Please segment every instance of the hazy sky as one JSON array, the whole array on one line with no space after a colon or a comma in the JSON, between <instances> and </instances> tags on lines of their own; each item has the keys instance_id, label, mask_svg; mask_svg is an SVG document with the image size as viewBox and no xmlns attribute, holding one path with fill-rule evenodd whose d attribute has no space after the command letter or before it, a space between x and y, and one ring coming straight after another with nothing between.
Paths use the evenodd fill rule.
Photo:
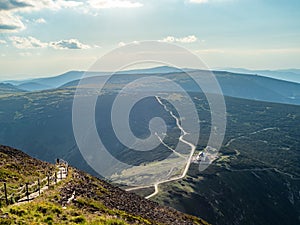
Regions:
<instances>
[{"instance_id":1,"label":"hazy sky","mask_svg":"<svg viewBox=\"0 0 300 225\"><path fill-rule=\"evenodd\" d=\"M132 0L0 0L0 80L53 75L59 74L69 70L87 70L98 57L115 48L126 43L145 40L162 40L180 45L190 50L196 54L211 68L220 67L239 67L257 69L300 68L300 0L294 0Z\"/></svg>"}]
</instances>

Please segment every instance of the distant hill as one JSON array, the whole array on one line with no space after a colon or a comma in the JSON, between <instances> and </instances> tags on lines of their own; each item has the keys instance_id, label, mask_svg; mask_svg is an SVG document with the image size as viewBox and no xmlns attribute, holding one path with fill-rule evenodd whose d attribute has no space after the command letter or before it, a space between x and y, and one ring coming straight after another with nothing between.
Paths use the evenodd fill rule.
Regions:
<instances>
[{"instance_id":1,"label":"distant hill","mask_svg":"<svg viewBox=\"0 0 300 225\"><path fill-rule=\"evenodd\" d=\"M60 75L42 78L38 78L22 80L13 80L5 81L5 83L9 83L18 86L22 89L30 91L43 90L57 88L61 86L69 86L77 83L73 81L80 80L84 74L86 78L87 77L101 76L110 75L110 72L96 72L74 71L70 71ZM251 70L240 68L219 68L214 71L231 72L239 76L246 75L257 75L276 79L293 82L300 83L300 69L278 70ZM183 71L175 67L164 66L151 68L141 69L126 70L117 72L116 74L132 75L143 74L160 74L179 73ZM186 67L185 71L195 71L195 69L187 69Z\"/></svg>"},{"instance_id":2,"label":"distant hill","mask_svg":"<svg viewBox=\"0 0 300 225\"><path fill-rule=\"evenodd\" d=\"M280 103L300 105L300 84L276 79L255 75L241 74L219 71L215 71L214 73L220 85L224 95L234 97L246 99ZM199 88L194 85L192 79L187 79L184 73L180 72L174 72L176 73L148 74L146 75L151 76L158 75L182 83L187 91L198 92ZM122 84L128 83L140 77L141 74L120 74L115 77L115 83ZM85 78L84 83L86 85L91 85L91 87L100 82L103 82L108 77L103 76L99 77L91 77ZM202 82L209 82L205 77L207 73L206 71L195 70L191 72L193 75L203 77ZM63 85L62 88L78 86L79 80L75 80ZM211 93L215 93L213 89ZM158 83L157 85L162 85Z\"/></svg>"},{"instance_id":3,"label":"distant hill","mask_svg":"<svg viewBox=\"0 0 300 225\"><path fill-rule=\"evenodd\" d=\"M272 78L278 79L286 81L295 82L300 83L300 69L292 69L272 70L252 70L240 68L220 68L215 70L222 71L226 71L236 73L250 74L254 74Z\"/></svg>"},{"instance_id":4,"label":"distant hill","mask_svg":"<svg viewBox=\"0 0 300 225\"><path fill-rule=\"evenodd\" d=\"M292 104L298 104L294 92L286 93L285 89L283 95L280 94L282 90L275 83L279 83L266 78L272 78L278 80L300 83L300 70L295 69L285 70L277 70L273 71L265 70L250 70L238 68L220 68L215 71L216 76L220 77L219 82L223 89L225 95L249 99L278 102ZM93 77L110 75L110 72L96 72L74 71L70 71L57 76L42 78L29 79L21 81L5 81L8 83L15 85L21 89L29 91L45 90L64 87L76 86L84 74L86 78ZM160 67L141 69L126 70L117 72L116 74L125 76L132 75L137 75L166 74L182 73L181 69L165 66ZM224 80L224 73L228 76L238 76L233 79L233 77L227 79L227 81ZM251 93L247 94L243 92L251 90L250 92L254 92L258 89L258 94ZM265 95L266 91L268 96L273 94L273 97L264 97L259 95ZM183 69L186 71L197 71L194 69ZM267 90L263 91L260 89L265 85ZM247 82L251 80L249 84L241 82ZM286 87L286 83L281 83ZM228 81L233 82L232 85ZM254 77L252 79L249 75Z\"/></svg>"},{"instance_id":5,"label":"distant hill","mask_svg":"<svg viewBox=\"0 0 300 225\"><path fill-rule=\"evenodd\" d=\"M51 87L49 86L34 82L26 82L28 83L23 83L17 86L19 88L23 90L30 91L35 91L44 90L51 89Z\"/></svg>"},{"instance_id":6,"label":"distant hill","mask_svg":"<svg viewBox=\"0 0 300 225\"><path fill-rule=\"evenodd\" d=\"M64 84L73 80L80 79L81 77L84 73L83 71L70 71L63 74L57 76L42 78L38 78L13 81L15 80L5 81L8 83L22 87L24 87L28 90L31 91L40 90L44 90L56 88Z\"/></svg>"},{"instance_id":7,"label":"distant hill","mask_svg":"<svg viewBox=\"0 0 300 225\"><path fill-rule=\"evenodd\" d=\"M45 78L41 78L33 79L32 81L40 84L48 86L52 88L54 88L58 87L63 84L70 81L70 80L79 79L83 76L84 72L85 71L70 71L63 74L57 76Z\"/></svg>"},{"instance_id":8,"label":"distant hill","mask_svg":"<svg viewBox=\"0 0 300 225\"><path fill-rule=\"evenodd\" d=\"M178 68L167 66L161 66L159 67L148 68L142 69L137 69L121 71L116 74L158 74L175 73L182 72L182 70ZM193 69L185 69L183 70L189 71L193 71Z\"/></svg>"},{"instance_id":9,"label":"distant hill","mask_svg":"<svg viewBox=\"0 0 300 225\"><path fill-rule=\"evenodd\" d=\"M171 208L160 206L156 203L142 198L132 193L128 193L101 180L78 170L74 168L70 167L68 177L64 180L57 184L53 184L51 189L46 191L31 202L18 205L3 206L6 204L0 205L0 224L32 224L33 221L38 224L120 224L124 225L131 224L179 224L185 225L194 224L202 225L209 224L198 218L181 213ZM39 178L45 177L49 169L53 169L56 166L32 158L20 151L9 147L0 145L0 155L1 159L0 166L0 182L6 182L7 186L7 190L17 190L15 183L20 184L27 182L31 184ZM74 199L70 201L71 195L74 195Z\"/></svg>"},{"instance_id":10,"label":"distant hill","mask_svg":"<svg viewBox=\"0 0 300 225\"><path fill-rule=\"evenodd\" d=\"M5 83L0 83L0 94L9 94L21 92L25 92L25 90L24 90L19 87L15 86L11 84Z\"/></svg>"},{"instance_id":11,"label":"distant hill","mask_svg":"<svg viewBox=\"0 0 300 225\"><path fill-rule=\"evenodd\" d=\"M223 91L224 95L234 97L242 98L246 99L263 101L279 103L292 104L300 105L300 84L271 78L255 75L238 74L226 72L214 72L217 78Z\"/></svg>"},{"instance_id":12,"label":"distant hill","mask_svg":"<svg viewBox=\"0 0 300 225\"><path fill-rule=\"evenodd\" d=\"M110 72L95 72L75 71L70 71L63 74L55 76L43 78L28 79L21 81L23 80L15 80L17 81L11 80L5 82L8 83L12 84L29 91L44 90L46 90L60 87L67 83L80 79L84 74L86 78L87 77L110 75ZM127 70L118 72L117 74L143 74L164 73L168 73L181 72L181 70L176 68L164 66L162 67L158 67L145 69Z\"/></svg>"}]
</instances>

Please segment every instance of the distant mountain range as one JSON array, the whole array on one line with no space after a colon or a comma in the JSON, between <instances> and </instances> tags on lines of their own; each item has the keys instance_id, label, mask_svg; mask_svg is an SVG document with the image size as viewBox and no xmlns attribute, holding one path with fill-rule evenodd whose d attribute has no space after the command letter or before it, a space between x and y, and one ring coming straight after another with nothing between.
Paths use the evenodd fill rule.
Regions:
<instances>
[{"instance_id":1,"label":"distant mountain range","mask_svg":"<svg viewBox=\"0 0 300 225\"><path fill-rule=\"evenodd\" d=\"M300 83L300 69L292 69L272 70L252 70L240 68L218 68L217 71L226 71L235 73L250 74L258 75L273 78L287 81Z\"/></svg>"},{"instance_id":2,"label":"distant mountain range","mask_svg":"<svg viewBox=\"0 0 300 225\"><path fill-rule=\"evenodd\" d=\"M21 89L29 91L34 91L51 89L60 87L67 83L80 79L84 76L89 77L109 75L112 73L108 72L95 72L75 71L70 71L59 75L50 77L42 78L38 78L22 80L7 80L2 83L8 83L16 86ZM143 74L164 73L170 73L181 72L181 70L176 68L170 67L155 67L157 68L141 69L121 71L116 74Z\"/></svg>"},{"instance_id":3,"label":"distant mountain range","mask_svg":"<svg viewBox=\"0 0 300 225\"><path fill-rule=\"evenodd\" d=\"M226 71L213 71L220 84L224 95L233 97L271 102L300 105L300 70L294 69L289 70L267 71L254 71L243 69L239 69L225 68ZM72 87L78 85L80 79L85 75L86 83L89 84L94 84L99 77L105 78L111 73L107 72L95 72L71 71L57 76L45 78L39 78L21 81L7 81L2 86L6 85L6 88L14 89L14 92L23 91L38 91L59 88ZM117 73L119 81L117 82L129 82L133 80L138 76L147 74L148 75L162 75L170 78L181 79L183 74L180 69L164 66L166 67L160 67L144 69L121 71ZM183 70L199 74L201 77L202 70L185 69ZM191 91L198 91L191 85L187 81L186 90ZM286 81L288 80L294 81L295 82ZM229 71L236 71L234 72L227 72Z\"/></svg>"},{"instance_id":4,"label":"distant mountain range","mask_svg":"<svg viewBox=\"0 0 300 225\"><path fill-rule=\"evenodd\" d=\"M224 95L232 97L270 102L290 104L300 105L300 84L276 79L255 75L241 74L219 71L215 71L214 73L219 83ZM159 75L171 80L175 80L183 84L186 91L197 92L199 88L194 85L192 79L186 79L185 73L179 72L172 72L168 73L164 73ZM114 81L119 84L124 83L128 83L138 78L141 74L119 74ZM93 85L98 82L104 82L106 77L102 76L101 78L97 77L93 77L85 78L84 85ZM202 76L204 84L210 82L205 77L206 71L195 70L190 72L195 76ZM74 87L79 84L79 80L75 80L61 86L61 88ZM215 93L215 90L211 90L211 93ZM156 86L161 84L157 83Z\"/></svg>"},{"instance_id":5,"label":"distant mountain range","mask_svg":"<svg viewBox=\"0 0 300 225\"><path fill-rule=\"evenodd\" d=\"M0 94L8 94L20 92L25 92L25 90L18 88L18 87L8 83L0 83Z\"/></svg>"},{"instance_id":6,"label":"distant mountain range","mask_svg":"<svg viewBox=\"0 0 300 225\"><path fill-rule=\"evenodd\" d=\"M82 78L83 74L86 77L109 75L112 73L108 72L95 72L75 71L70 71L59 75L42 78L37 78L21 80L11 80L3 81L3 83L8 83L17 86L21 89L29 91L44 90L50 89L57 88L65 84ZM219 71L236 73L240 75L245 74L257 75L276 79L293 82L300 83L300 69L273 70L252 70L240 68L217 68L212 71ZM158 67L142 69L138 69L121 71L116 74L158 74L175 73L182 72L182 70L177 68L166 66L161 66L163 67ZM186 71L193 71L196 69L183 69Z\"/></svg>"},{"instance_id":7,"label":"distant mountain range","mask_svg":"<svg viewBox=\"0 0 300 225\"><path fill-rule=\"evenodd\" d=\"M29 91L34 91L52 89L56 88L64 84L73 80L80 79L83 75L86 72L82 71L70 71L63 74L51 77L42 78L38 78L22 80L10 80L2 82L4 83L8 83L16 86L22 89ZM99 73L96 74L99 75Z\"/></svg>"}]
</instances>

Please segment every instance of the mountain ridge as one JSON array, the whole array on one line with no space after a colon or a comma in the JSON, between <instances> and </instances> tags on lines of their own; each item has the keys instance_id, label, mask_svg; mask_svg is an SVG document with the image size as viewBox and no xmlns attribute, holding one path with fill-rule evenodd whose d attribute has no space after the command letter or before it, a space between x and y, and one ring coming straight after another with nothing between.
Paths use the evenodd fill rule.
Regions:
<instances>
[{"instance_id":1,"label":"mountain ridge","mask_svg":"<svg viewBox=\"0 0 300 225\"><path fill-rule=\"evenodd\" d=\"M215 71L214 74L223 92L222 95L233 97L254 100L288 104L293 104L300 105L300 84L296 83L257 75L239 74L221 71ZM175 73L153 74L116 74L114 83L115 81L119 84L125 84L137 79L141 76L159 76L164 77L173 81L180 82L185 85L185 91L199 92L199 87L195 87L192 83L191 79L184 78L185 73L181 72L177 72ZM95 84L107 81L108 76L95 76L85 78L83 80L75 80L67 83L60 87L61 88L77 87L80 82L84 83L85 86L92 85L91 88L96 87ZM208 71L199 70L189 71L194 76L200 76L205 75ZM209 81L204 79L202 81L204 85L206 81L209 86ZM209 90L213 93L214 93L214 90Z\"/></svg>"},{"instance_id":2,"label":"mountain ridge","mask_svg":"<svg viewBox=\"0 0 300 225\"><path fill-rule=\"evenodd\" d=\"M300 83L300 69L288 69L268 70L255 70L240 68L228 68L224 67L226 68L217 68L214 70L219 71L226 71L236 73L250 74L254 75L258 75L266 77L293 82L298 83Z\"/></svg>"},{"instance_id":3,"label":"mountain ridge","mask_svg":"<svg viewBox=\"0 0 300 225\"><path fill-rule=\"evenodd\" d=\"M285 80L280 77L272 76L269 75L253 74L257 71L242 69L234 71L229 69L221 72L217 69L212 71L218 80L223 91L223 94L228 96L247 99L290 104L300 104L300 84L292 80ZM38 78L22 81L9 81L3 82L16 85L16 88L28 91L40 91L59 88L64 88L73 86L77 86L80 80L85 75L85 80L92 80L97 77L105 79L110 75L110 72L98 72L76 71L69 71L57 76L42 78ZM122 79L125 77L128 81L127 77L153 75L166 76L179 74L185 71L192 73L196 72L201 73L207 71L196 69L181 69L165 66L159 67L141 69L136 69L124 71L119 71L114 75L122 75ZM299 70L290 70L294 73ZM279 72L284 72L281 69Z\"/></svg>"}]
</instances>

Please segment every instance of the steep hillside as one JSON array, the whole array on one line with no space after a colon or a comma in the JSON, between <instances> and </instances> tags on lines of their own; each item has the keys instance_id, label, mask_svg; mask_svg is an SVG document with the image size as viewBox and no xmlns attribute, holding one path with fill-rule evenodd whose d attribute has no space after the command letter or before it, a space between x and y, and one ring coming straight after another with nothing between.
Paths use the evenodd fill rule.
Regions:
<instances>
[{"instance_id":1,"label":"steep hillside","mask_svg":"<svg viewBox=\"0 0 300 225\"><path fill-rule=\"evenodd\" d=\"M46 191L32 201L27 203L4 206L0 209L0 224L121 224L204 224L208 223L198 218L187 215L170 208L160 206L156 203L142 198L134 194L126 192L99 179L78 170L70 167L68 177L57 185L53 184L50 189ZM4 146L0 146L1 164L0 170L1 174L1 183L6 182L9 186L19 184L29 180L34 180L45 175L54 165L31 158L27 155L17 150Z\"/></svg>"},{"instance_id":2,"label":"steep hillside","mask_svg":"<svg viewBox=\"0 0 300 225\"><path fill-rule=\"evenodd\" d=\"M49 171L54 169L53 165L49 163L37 160L18 150L5 146L0 145L0 183L7 183L8 187L16 188L23 184L28 183L32 183L36 181L40 177L44 177Z\"/></svg>"}]
</instances>

